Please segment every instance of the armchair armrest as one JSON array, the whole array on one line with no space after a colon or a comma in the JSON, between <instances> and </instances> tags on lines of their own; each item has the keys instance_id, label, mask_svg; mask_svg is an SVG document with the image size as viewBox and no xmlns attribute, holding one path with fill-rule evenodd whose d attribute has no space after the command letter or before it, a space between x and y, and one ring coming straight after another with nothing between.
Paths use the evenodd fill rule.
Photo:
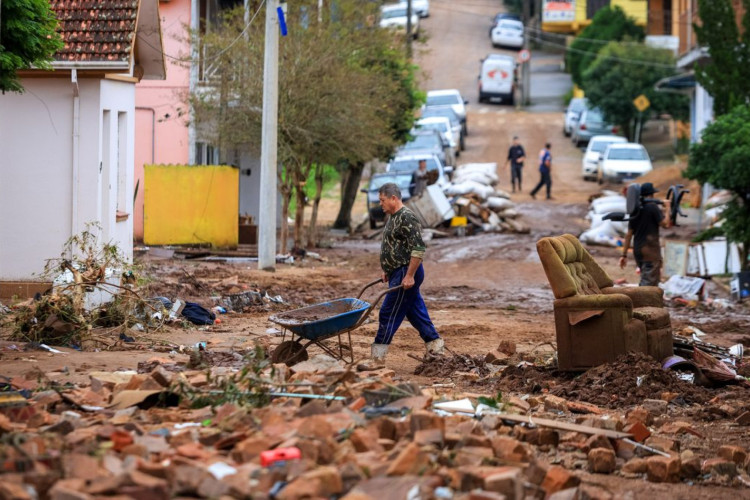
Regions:
<instances>
[{"instance_id":1,"label":"armchair armrest","mask_svg":"<svg viewBox=\"0 0 750 500\"><path fill-rule=\"evenodd\" d=\"M619 294L628 296L632 301L633 308L646 307L664 307L663 296L663 290L656 286L630 287L617 287L613 286L600 289L604 295Z\"/></svg>"},{"instance_id":2,"label":"armchair armrest","mask_svg":"<svg viewBox=\"0 0 750 500\"><path fill-rule=\"evenodd\" d=\"M619 308L622 309L632 310L633 304L632 300L626 295L613 293L609 294L580 295L554 300L554 308L560 308L586 310L598 310Z\"/></svg>"}]
</instances>

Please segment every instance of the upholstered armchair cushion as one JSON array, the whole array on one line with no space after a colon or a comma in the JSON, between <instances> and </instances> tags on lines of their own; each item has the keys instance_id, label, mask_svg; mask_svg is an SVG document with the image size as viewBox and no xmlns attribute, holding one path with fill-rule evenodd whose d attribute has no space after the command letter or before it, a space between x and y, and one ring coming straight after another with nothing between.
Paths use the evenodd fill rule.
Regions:
<instances>
[{"instance_id":1,"label":"upholstered armchair cushion","mask_svg":"<svg viewBox=\"0 0 750 500\"><path fill-rule=\"evenodd\" d=\"M621 287L601 287L601 292L605 294L624 294L631 298L634 308L649 307L654 307L661 308L664 306L663 297L663 290L657 286Z\"/></svg>"},{"instance_id":2,"label":"upholstered armchair cushion","mask_svg":"<svg viewBox=\"0 0 750 500\"><path fill-rule=\"evenodd\" d=\"M603 269L598 265L576 237L569 234L560 236L543 238L537 242L537 249L549 282L553 291L555 298L560 299L576 295L586 295L601 294L601 287L610 287L614 284L611 279Z\"/></svg>"}]
</instances>

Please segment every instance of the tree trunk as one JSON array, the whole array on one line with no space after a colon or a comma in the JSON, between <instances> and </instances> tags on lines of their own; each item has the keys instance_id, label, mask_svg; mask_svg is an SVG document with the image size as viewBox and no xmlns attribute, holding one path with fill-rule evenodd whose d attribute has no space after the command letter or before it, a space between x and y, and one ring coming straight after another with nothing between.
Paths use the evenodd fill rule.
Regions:
<instances>
[{"instance_id":1,"label":"tree trunk","mask_svg":"<svg viewBox=\"0 0 750 500\"><path fill-rule=\"evenodd\" d=\"M318 245L317 228L316 229L318 211L323 189L323 165L319 163L315 165L315 180L316 190L308 232L308 248L313 248Z\"/></svg>"},{"instance_id":2,"label":"tree trunk","mask_svg":"<svg viewBox=\"0 0 750 500\"><path fill-rule=\"evenodd\" d=\"M288 249L289 229L289 225L288 223L290 203L293 192L292 176L287 167L278 170L278 189L282 196L282 214L280 241L280 254L286 254Z\"/></svg>"},{"instance_id":3,"label":"tree trunk","mask_svg":"<svg viewBox=\"0 0 750 500\"><path fill-rule=\"evenodd\" d=\"M294 173L294 188L296 195L295 226L294 231L294 247L298 249L304 248L304 220L305 198L305 193L304 189L305 185L305 177L301 171L301 169L296 169Z\"/></svg>"},{"instance_id":4,"label":"tree trunk","mask_svg":"<svg viewBox=\"0 0 750 500\"><path fill-rule=\"evenodd\" d=\"M351 212L355 202L364 168L364 163L357 163L353 165L350 165L342 181L342 193L340 209L333 227L337 229L349 229L351 222Z\"/></svg>"}]
</instances>

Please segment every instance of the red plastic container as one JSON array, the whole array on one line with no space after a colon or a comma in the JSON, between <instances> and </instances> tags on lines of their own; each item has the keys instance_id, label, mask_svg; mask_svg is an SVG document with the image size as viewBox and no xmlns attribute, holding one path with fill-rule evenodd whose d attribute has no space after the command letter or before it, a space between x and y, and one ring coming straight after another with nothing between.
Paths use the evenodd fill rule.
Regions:
<instances>
[{"instance_id":1,"label":"red plastic container","mask_svg":"<svg viewBox=\"0 0 750 500\"><path fill-rule=\"evenodd\" d=\"M301 450L295 447L290 447L286 448L281 448L265 451L260 454L260 462L262 467L267 467L279 462L283 462L291 460L299 460L301 457Z\"/></svg>"}]
</instances>

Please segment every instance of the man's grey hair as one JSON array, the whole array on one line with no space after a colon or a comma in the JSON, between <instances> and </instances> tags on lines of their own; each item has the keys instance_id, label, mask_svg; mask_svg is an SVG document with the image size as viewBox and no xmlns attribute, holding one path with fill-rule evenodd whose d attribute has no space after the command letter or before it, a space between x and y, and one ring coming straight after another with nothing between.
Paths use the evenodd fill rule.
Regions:
<instances>
[{"instance_id":1,"label":"man's grey hair","mask_svg":"<svg viewBox=\"0 0 750 500\"><path fill-rule=\"evenodd\" d=\"M397 184L390 182L385 184L384 184L379 188L378 192L388 198L392 196L396 196L400 201L402 198L401 190Z\"/></svg>"}]
</instances>

